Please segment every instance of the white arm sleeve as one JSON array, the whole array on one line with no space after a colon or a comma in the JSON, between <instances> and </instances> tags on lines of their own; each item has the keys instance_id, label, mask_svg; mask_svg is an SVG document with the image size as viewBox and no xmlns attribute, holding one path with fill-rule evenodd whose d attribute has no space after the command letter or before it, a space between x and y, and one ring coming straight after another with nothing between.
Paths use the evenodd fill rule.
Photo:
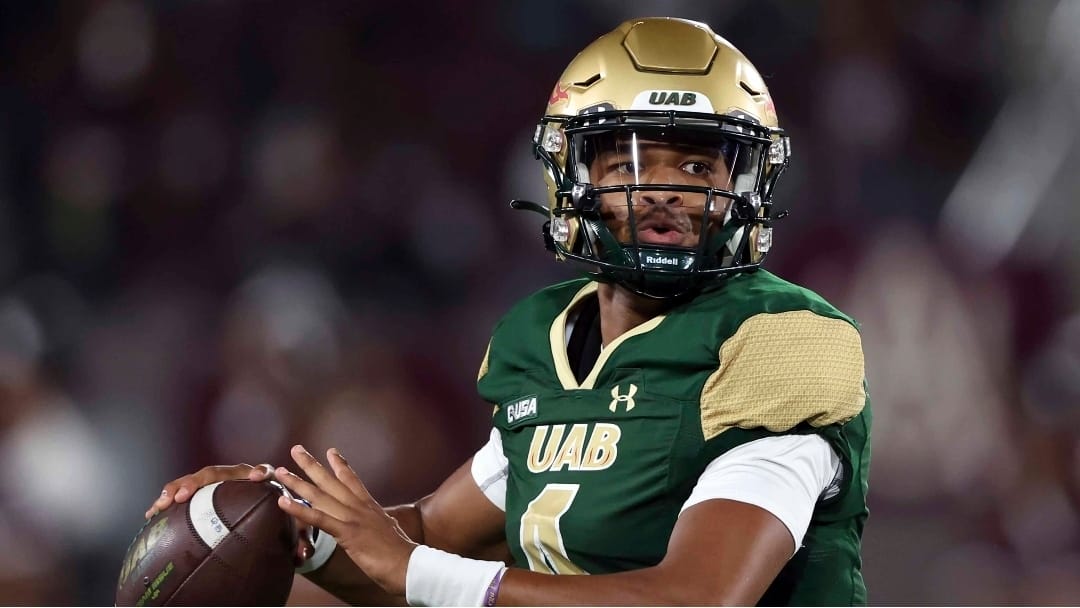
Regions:
<instances>
[{"instance_id":1,"label":"white arm sleeve","mask_svg":"<svg viewBox=\"0 0 1080 608\"><path fill-rule=\"evenodd\" d=\"M474 455L471 466L471 471L473 478L480 489L490 501L501 510L505 512L505 497L507 486L508 461L503 452L501 437L497 428L493 428L488 442Z\"/></svg>"},{"instance_id":2,"label":"white arm sleeve","mask_svg":"<svg viewBox=\"0 0 1080 608\"><path fill-rule=\"evenodd\" d=\"M755 505L773 514L788 528L794 540L796 551L801 546L815 506L819 499L841 473L841 463L837 454L825 440L817 435L786 435L755 440L732 449L713 460L705 469L680 512L703 501L714 499L728 499Z\"/></svg>"}]
</instances>

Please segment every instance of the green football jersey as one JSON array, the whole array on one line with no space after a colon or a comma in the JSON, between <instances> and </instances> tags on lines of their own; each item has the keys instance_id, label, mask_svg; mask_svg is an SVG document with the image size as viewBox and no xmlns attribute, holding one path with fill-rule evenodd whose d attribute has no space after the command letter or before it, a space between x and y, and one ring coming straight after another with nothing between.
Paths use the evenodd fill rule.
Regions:
<instances>
[{"instance_id":1,"label":"green football jersey","mask_svg":"<svg viewBox=\"0 0 1080 608\"><path fill-rule=\"evenodd\" d=\"M565 344L567 316L577 303L596 294L598 284L583 279L552 286L521 301L497 324L478 377L479 394L494 407L494 418L509 463L506 496L506 536L518 566L555 574L601 574L653 566L661 561L680 510L706 466L719 455L749 441L773 435L816 433L828 440L843 462L844 476L839 492L818 501L802 546L766 592L761 604L838 605L866 603L866 592L861 573L860 540L866 515L870 412L860 339L855 323L817 295L762 270L721 281L692 300L629 331L605 347L588 376L579 383L572 371Z\"/></svg>"}]
</instances>

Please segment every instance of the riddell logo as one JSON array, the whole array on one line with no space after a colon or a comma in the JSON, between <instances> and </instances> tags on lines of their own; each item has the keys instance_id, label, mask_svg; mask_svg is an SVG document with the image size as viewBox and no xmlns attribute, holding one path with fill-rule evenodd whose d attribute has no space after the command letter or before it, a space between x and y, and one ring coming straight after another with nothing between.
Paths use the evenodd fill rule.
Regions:
<instances>
[{"instance_id":1,"label":"riddell logo","mask_svg":"<svg viewBox=\"0 0 1080 608\"><path fill-rule=\"evenodd\" d=\"M679 262L677 258L673 256L653 255L645 255L645 262L649 264L653 264L669 266L678 266Z\"/></svg>"}]
</instances>

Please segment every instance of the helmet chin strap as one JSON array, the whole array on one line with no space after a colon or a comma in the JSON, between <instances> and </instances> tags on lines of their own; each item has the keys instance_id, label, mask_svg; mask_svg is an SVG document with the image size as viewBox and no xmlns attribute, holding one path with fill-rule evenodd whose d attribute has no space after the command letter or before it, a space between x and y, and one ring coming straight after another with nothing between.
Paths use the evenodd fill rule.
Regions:
<instances>
[{"instance_id":1,"label":"helmet chin strap","mask_svg":"<svg viewBox=\"0 0 1080 608\"><path fill-rule=\"evenodd\" d=\"M748 211L747 207L751 207L750 217L742 217L740 222L735 222L736 226L734 230L730 231L730 236L723 245L726 249L720 249L718 245L713 251L726 251L728 255L734 256L743 238L746 227L751 217L756 215L760 204L754 205L748 198L754 191L753 187L754 176L742 174L735 179L734 191L740 194L740 198L732 201L725 213L723 223L724 229L720 234L728 234L727 228L732 225L733 210L739 211L741 215L746 215ZM737 206L742 208L736 210Z\"/></svg>"},{"instance_id":2,"label":"helmet chin strap","mask_svg":"<svg viewBox=\"0 0 1080 608\"><path fill-rule=\"evenodd\" d=\"M587 227L587 233L593 242L591 246L595 248L599 245L598 257L605 263L619 266L628 265L636 265L636 261L615 238L600 219L582 216L579 217L583 227Z\"/></svg>"},{"instance_id":3,"label":"helmet chin strap","mask_svg":"<svg viewBox=\"0 0 1080 608\"><path fill-rule=\"evenodd\" d=\"M724 255L734 257L744 240L746 230L758 217L762 204L760 195L752 190L739 191L739 195L732 200L725 213L722 224L723 229L710 239L711 250L724 253Z\"/></svg>"},{"instance_id":4,"label":"helmet chin strap","mask_svg":"<svg viewBox=\"0 0 1080 608\"><path fill-rule=\"evenodd\" d=\"M510 202L510 207L515 210L522 210L535 212L547 217L549 217L551 213L550 209L545 205L535 202L522 199L512 199Z\"/></svg>"}]
</instances>

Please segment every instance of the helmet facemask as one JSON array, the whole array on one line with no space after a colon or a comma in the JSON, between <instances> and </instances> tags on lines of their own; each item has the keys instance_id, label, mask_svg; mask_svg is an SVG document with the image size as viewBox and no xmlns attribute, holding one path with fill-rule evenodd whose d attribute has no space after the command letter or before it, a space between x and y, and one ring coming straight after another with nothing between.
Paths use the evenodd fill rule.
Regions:
<instances>
[{"instance_id":1,"label":"helmet facemask","mask_svg":"<svg viewBox=\"0 0 1080 608\"><path fill-rule=\"evenodd\" d=\"M745 117L699 113L645 110L600 112L574 117L546 116L537 131L535 148L556 188L550 231L557 255L591 265L595 277L618 283L639 294L656 298L678 297L698 289L705 281L755 268L763 259L771 240L769 196L774 182L787 160L769 147L788 145L779 130L770 130Z\"/></svg>"}]
</instances>

